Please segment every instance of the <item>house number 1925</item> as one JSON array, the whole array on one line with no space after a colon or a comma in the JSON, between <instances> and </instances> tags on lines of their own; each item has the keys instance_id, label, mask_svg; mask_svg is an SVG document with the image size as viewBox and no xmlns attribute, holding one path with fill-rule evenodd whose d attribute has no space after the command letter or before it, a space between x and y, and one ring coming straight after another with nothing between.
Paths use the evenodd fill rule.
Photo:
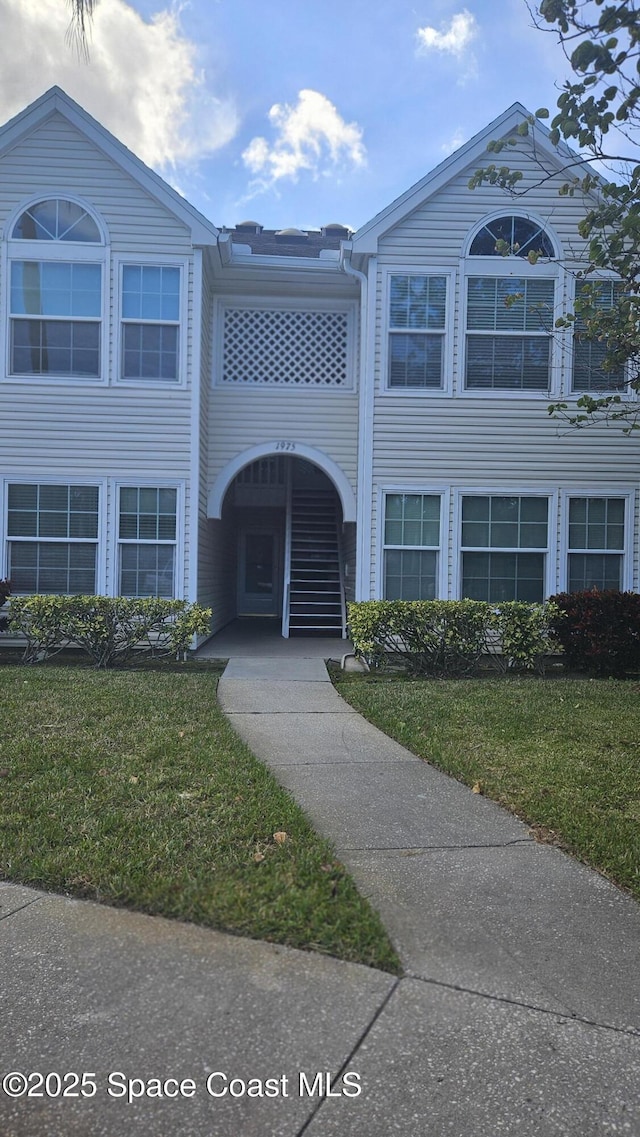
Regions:
<instances>
[{"instance_id":1,"label":"house number 1925","mask_svg":"<svg viewBox=\"0 0 640 1137\"><path fill-rule=\"evenodd\" d=\"M276 451L284 451L291 452L296 450L296 443L291 441L279 441L275 443L275 447Z\"/></svg>"}]
</instances>

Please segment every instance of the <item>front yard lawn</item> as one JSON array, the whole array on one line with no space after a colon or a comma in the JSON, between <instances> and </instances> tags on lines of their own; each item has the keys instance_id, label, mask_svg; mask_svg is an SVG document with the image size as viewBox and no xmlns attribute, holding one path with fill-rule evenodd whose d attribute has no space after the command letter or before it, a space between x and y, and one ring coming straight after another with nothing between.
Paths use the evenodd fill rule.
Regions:
<instances>
[{"instance_id":1,"label":"front yard lawn","mask_svg":"<svg viewBox=\"0 0 640 1137\"><path fill-rule=\"evenodd\" d=\"M411 680L381 676L340 676L334 679L339 692L370 721L424 759L514 811L537 831L541 839L553 841L640 897L640 688L636 682L525 677L472 680Z\"/></svg>"},{"instance_id":2,"label":"front yard lawn","mask_svg":"<svg viewBox=\"0 0 640 1137\"><path fill-rule=\"evenodd\" d=\"M216 704L216 674L187 667L183 670L100 672L77 666L0 667L0 878L330 954L396 972L399 963L379 920L326 843L317 836L296 804L234 733Z\"/></svg>"}]
</instances>

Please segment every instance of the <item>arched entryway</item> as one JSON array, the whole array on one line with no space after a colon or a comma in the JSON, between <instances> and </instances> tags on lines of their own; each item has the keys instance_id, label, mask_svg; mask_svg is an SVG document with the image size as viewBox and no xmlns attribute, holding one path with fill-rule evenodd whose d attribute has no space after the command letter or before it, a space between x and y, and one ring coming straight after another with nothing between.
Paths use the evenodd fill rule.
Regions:
<instances>
[{"instance_id":1,"label":"arched entryway","mask_svg":"<svg viewBox=\"0 0 640 1137\"><path fill-rule=\"evenodd\" d=\"M277 620L282 636L346 636L346 601L351 598L351 582L355 577L355 500L348 482L337 466L339 487L326 470L307 456L278 450L256 455L248 452L227 468L214 484L209 499L209 513L214 517L215 531L212 547L215 590L220 597L227 621L235 616L261 618L272 627ZM330 461L322 456L324 466Z\"/></svg>"}]
</instances>

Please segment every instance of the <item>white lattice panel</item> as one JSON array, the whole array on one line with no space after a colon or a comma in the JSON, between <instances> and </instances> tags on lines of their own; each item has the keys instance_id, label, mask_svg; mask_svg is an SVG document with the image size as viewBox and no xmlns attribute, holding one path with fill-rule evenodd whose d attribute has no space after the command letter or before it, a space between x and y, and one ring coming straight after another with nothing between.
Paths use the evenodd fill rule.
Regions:
<instances>
[{"instance_id":1,"label":"white lattice panel","mask_svg":"<svg viewBox=\"0 0 640 1137\"><path fill-rule=\"evenodd\" d=\"M291 309L274 309L226 308L224 315L223 383L238 386L272 385L292 387L345 387L349 385L348 358L349 320L346 311L314 311Z\"/></svg>"}]
</instances>

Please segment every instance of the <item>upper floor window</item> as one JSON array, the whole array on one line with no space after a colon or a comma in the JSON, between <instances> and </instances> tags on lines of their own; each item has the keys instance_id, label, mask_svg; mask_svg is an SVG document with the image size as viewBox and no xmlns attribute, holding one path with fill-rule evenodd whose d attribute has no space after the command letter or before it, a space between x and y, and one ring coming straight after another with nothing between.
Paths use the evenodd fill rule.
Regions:
<instances>
[{"instance_id":1,"label":"upper floor window","mask_svg":"<svg viewBox=\"0 0 640 1137\"><path fill-rule=\"evenodd\" d=\"M10 370L13 375L27 375L98 378L100 374L100 343L102 296L102 266L97 264L50 261L13 260L11 265L10 312Z\"/></svg>"},{"instance_id":2,"label":"upper floor window","mask_svg":"<svg viewBox=\"0 0 640 1137\"><path fill-rule=\"evenodd\" d=\"M176 266L124 264L122 272L122 378L126 380L142 380L176 382L179 378L180 268Z\"/></svg>"},{"instance_id":3,"label":"upper floor window","mask_svg":"<svg viewBox=\"0 0 640 1137\"><path fill-rule=\"evenodd\" d=\"M625 367L603 368L608 352L608 346L605 340L587 336L585 314L576 314L574 326L573 363L572 374L572 392L585 392L609 390L618 390L625 387ZM612 280L594 280L579 282L576 291L576 299L584 298L595 312L607 310L615 307L620 293L620 284Z\"/></svg>"},{"instance_id":4,"label":"upper floor window","mask_svg":"<svg viewBox=\"0 0 640 1137\"><path fill-rule=\"evenodd\" d=\"M54 198L43 200L33 204L21 214L12 231L12 239L93 243L101 243L102 239L96 222L82 206L72 201Z\"/></svg>"},{"instance_id":5,"label":"upper floor window","mask_svg":"<svg viewBox=\"0 0 640 1137\"><path fill-rule=\"evenodd\" d=\"M441 389L443 385L447 287L446 275L407 274L390 274L389 283L389 320L388 387L393 388Z\"/></svg>"},{"instance_id":6,"label":"upper floor window","mask_svg":"<svg viewBox=\"0 0 640 1137\"><path fill-rule=\"evenodd\" d=\"M526 258L532 253L548 258L555 258L556 252L552 240L541 225L525 217L514 215L506 215L488 221L473 238L469 251L471 256L496 256L515 255Z\"/></svg>"},{"instance_id":7,"label":"upper floor window","mask_svg":"<svg viewBox=\"0 0 640 1137\"><path fill-rule=\"evenodd\" d=\"M475 390L546 391L550 384L551 348L555 284L553 279L529 276L520 278L492 276L473 277L467 280L467 325L466 388Z\"/></svg>"},{"instance_id":8,"label":"upper floor window","mask_svg":"<svg viewBox=\"0 0 640 1137\"><path fill-rule=\"evenodd\" d=\"M49 198L38 201L24 209L11 229L8 245L8 372L11 376L74 379L100 379L102 371L103 301L103 279L106 248L98 223L82 204L62 198Z\"/></svg>"}]
</instances>

